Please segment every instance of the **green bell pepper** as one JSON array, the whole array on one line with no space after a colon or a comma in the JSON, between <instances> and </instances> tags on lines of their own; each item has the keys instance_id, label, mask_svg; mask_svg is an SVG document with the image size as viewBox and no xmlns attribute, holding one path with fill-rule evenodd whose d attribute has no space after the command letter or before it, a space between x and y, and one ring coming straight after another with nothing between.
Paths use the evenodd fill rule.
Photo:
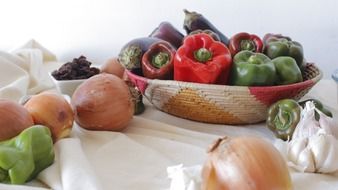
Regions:
<instances>
[{"instance_id":1,"label":"green bell pepper","mask_svg":"<svg viewBox=\"0 0 338 190\"><path fill-rule=\"evenodd\" d=\"M291 99L284 99L278 101L271 105L268 109L268 114L266 122L267 126L275 135L275 136L284 140L290 140L295 129L300 119L301 112L301 108L300 106L295 100Z\"/></svg>"},{"instance_id":2,"label":"green bell pepper","mask_svg":"<svg viewBox=\"0 0 338 190\"><path fill-rule=\"evenodd\" d=\"M304 59L303 48L301 44L295 41L291 41L291 40L284 38L280 38L272 37L270 38L269 38L265 45L265 49L264 51L266 55L272 59L282 56L289 56L295 59L299 68L303 70L304 64Z\"/></svg>"},{"instance_id":3,"label":"green bell pepper","mask_svg":"<svg viewBox=\"0 0 338 190\"><path fill-rule=\"evenodd\" d=\"M233 63L231 72L230 83L234 85L241 86L264 86L273 85L276 80L276 70L274 65L270 58L265 55L261 53L256 53L247 50L243 50L235 55L233 59Z\"/></svg>"},{"instance_id":4,"label":"green bell pepper","mask_svg":"<svg viewBox=\"0 0 338 190\"><path fill-rule=\"evenodd\" d=\"M5 183L18 184L22 184L36 177L38 173L53 163L54 157L53 143L50 130L46 127L41 125L36 125L22 131L19 135L11 139L4 141L0 142L0 182Z\"/></svg>"},{"instance_id":5,"label":"green bell pepper","mask_svg":"<svg viewBox=\"0 0 338 190\"><path fill-rule=\"evenodd\" d=\"M324 107L324 106L319 100L315 99L309 99L299 102L299 105L303 107L303 108L305 107L305 103L309 101L312 101L317 109L324 113L327 116L332 118L333 116L331 111ZM320 116L317 112L316 110L315 113L315 119L318 121L320 117Z\"/></svg>"},{"instance_id":6,"label":"green bell pepper","mask_svg":"<svg viewBox=\"0 0 338 190\"><path fill-rule=\"evenodd\" d=\"M297 64L294 58L286 56L282 56L274 59L272 61L274 64L275 65L278 78L276 82L278 85L282 84L282 85L295 83L300 82L304 81L303 80L301 71L297 65Z\"/></svg>"}]
</instances>

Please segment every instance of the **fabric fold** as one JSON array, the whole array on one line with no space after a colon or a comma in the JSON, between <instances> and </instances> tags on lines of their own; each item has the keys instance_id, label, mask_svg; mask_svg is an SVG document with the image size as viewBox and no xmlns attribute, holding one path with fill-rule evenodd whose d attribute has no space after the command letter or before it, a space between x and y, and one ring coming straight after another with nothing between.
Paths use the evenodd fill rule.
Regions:
<instances>
[{"instance_id":1,"label":"fabric fold","mask_svg":"<svg viewBox=\"0 0 338 190\"><path fill-rule=\"evenodd\" d=\"M22 96L34 94L38 93L42 91L53 87L52 83L42 79L45 79L47 74L43 69L43 64L52 61L56 62L56 56L37 42L34 40L30 40L23 46L11 52L0 51L0 71L2 71L0 78L0 98L10 99L11 100L18 101Z\"/></svg>"}]
</instances>

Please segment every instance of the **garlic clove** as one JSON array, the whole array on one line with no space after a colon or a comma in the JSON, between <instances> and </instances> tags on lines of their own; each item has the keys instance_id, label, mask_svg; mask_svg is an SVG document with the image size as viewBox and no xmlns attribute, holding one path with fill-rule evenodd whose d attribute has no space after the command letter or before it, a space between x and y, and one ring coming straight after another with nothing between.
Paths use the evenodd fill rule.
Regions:
<instances>
[{"instance_id":1,"label":"garlic clove","mask_svg":"<svg viewBox=\"0 0 338 190\"><path fill-rule=\"evenodd\" d=\"M329 152L330 145L328 143L327 139L324 137L328 136L323 134L320 134L313 136L310 138L308 147L310 148L313 154L315 163L317 169L320 169L323 165L326 159Z\"/></svg>"},{"instance_id":2,"label":"garlic clove","mask_svg":"<svg viewBox=\"0 0 338 190\"><path fill-rule=\"evenodd\" d=\"M300 154L302 150L304 150L306 148L308 139L306 138L296 138L298 139L293 139L293 140L289 142L287 150L287 154L288 160L292 162L297 165L297 161Z\"/></svg>"},{"instance_id":3,"label":"garlic clove","mask_svg":"<svg viewBox=\"0 0 338 190\"><path fill-rule=\"evenodd\" d=\"M315 120L315 113L314 109L310 110L306 109L308 108L306 106L305 108L302 112L302 117L295 130L293 134L292 139L299 138L309 137L316 134L320 128L319 122ZM313 104L312 101L311 103Z\"/></svg>"},{"instance_id":4,"label":"garlic clove","mask_svg":"<svg viewBox=\"0 0 338 190\"><path fill-rule=\"evenodd\" d=\"M333 172L338 171L338 161L337 163L338 157L338 142L332 135L320 134L315 136L310 140L310 144L312 151L314 155L317 172L322 173L329 173Z\"/></svg>"},{"instance_id":5,"label":"garlic clove","mask_svg":"<svg viewBox=\"0 0 338 190\"><path fill-rule=\"evenodd\" d=\"M324 129L327 134L332 134L337 140L338 138L338 125L334 122L333 118L329 117L319 110L317 108L316 110L319 114L320 117L319 122L320 127Z\"/></svg>"},{"instance_id":6,"label":"garlic clove","mask_svg":"<svg viewBox=\"0 0 338 190\"><path fill-rule=\"evenodd\" d=\"M315 163L313 155L311 151L307 146L305 149L300 152L302 153L300 153L297 161L297 165L301 167L302 168L302 172L314 172L316 171L315 167Z\"/></svg>"}]
</instances>

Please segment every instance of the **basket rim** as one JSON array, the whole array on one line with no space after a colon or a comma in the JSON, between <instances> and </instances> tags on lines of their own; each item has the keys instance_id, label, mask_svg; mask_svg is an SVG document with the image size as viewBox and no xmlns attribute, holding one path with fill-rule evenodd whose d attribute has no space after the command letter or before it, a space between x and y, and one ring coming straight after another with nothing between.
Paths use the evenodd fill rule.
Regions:
<instances>
[{"instance_id":1,"label":"basket rim","mask_svg":"<svg viewBox=\"0 0 338 190\"><path fill-rule=\"evenodd\" d=\"M126 70L128 76L141 81L147 84L147 85L152 84L172 85L175 84L178 86L196 87L204 89L213 88L234 88L238 91L246 91L249 89L247 88L259 90L274 88L272 89L281 88L285 88L307 84L312 81L315 85L319 80L321 80L323 76L323 74L322 70L313 63L306 64L315 67L318 71L318 75L310 79L308 79L304 81L296 83L283 85L262 86L239 86L231 85L211 84L197 83L193 82L189 82L170 80L150 79L135 74L128 70Z\"/></svg>"}]
</instances>

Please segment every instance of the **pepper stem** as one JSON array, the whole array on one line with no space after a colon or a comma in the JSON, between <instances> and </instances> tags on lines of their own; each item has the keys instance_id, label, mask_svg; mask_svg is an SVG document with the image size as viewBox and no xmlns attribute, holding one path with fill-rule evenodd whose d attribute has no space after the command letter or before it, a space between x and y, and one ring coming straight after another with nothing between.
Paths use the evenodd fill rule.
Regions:
<instances>
[{"instance_id":1,"label":"pepper stem","mask_svg":"<svg viewBox=\"0 0 338 190\"><path fill-rule=\"evenodd\" d=\"M288 112L284 111L279 111L275 119L276 128L279 130L288 130L286 129L290 128L292 120L291 116Z\"/></svg>"},{"instance_id":2,"label":"pepper stem","mask_svg":"<svg viewBox=\"0 0 338 190\"><path fill-rule=\"evenodd\" d=\"M198 50L194 52L194 58L199 62L205 63L206 62L212 59L212 52L210 51L205 48L202 48L198 49Z\"/></svg>"},{"instance_id":3,"label":"pepper stem","mask_svg":"<svg viewBox=\"0 0 338 190\"><path fill-rule=\"evenodd\" d=\"M253 53L256 49L256 46L254 42L251 40L242 40L240 43L240 49L242 50L246 50L253 51Z\"/></svg>"},{"instance_id":4,"label":"pepper stem","mask_svg":"<svg viewBox=\"0 0 338 190\"><path fill-rule=\"evenodd\" d=\"M248 60L249 63L258 65L263 63L263 61L256 55L251 55Z\"/></svg>"},{"instance_id":5,"label":"pepper stem","mask_svg":"<svg viewBox=\"0 0 338 190\"><path fill-rule=\"evenodd\" d=\"M155 67L159 69L160 68L166 64L167 64L170 58L169 54L168 53L160 52L159 53L153 56L152 59L152 65Z\"/></svg>"}]
</instances>

